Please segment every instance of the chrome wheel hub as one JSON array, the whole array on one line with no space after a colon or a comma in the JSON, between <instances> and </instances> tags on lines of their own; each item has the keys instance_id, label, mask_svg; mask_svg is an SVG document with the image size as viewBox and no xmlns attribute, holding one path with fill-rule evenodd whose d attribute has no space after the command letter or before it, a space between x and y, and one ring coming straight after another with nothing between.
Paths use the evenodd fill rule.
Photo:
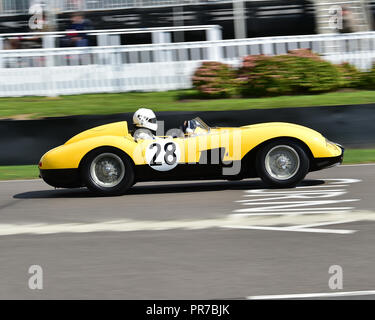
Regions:
<instances>
[{"instance_id":1,"label":"chrome wheel hub","mask_svg":"<svg viewBox=\"0 0 375 320\"><path fill-rule=\"evenodd\" d=\"M119 156L115 154L111 153L104 153L97 156L92 162L90 168L90 173L93 180L99 186L108 188L113 187L119 184L122 180L125 174L125 167L123 162Z\"/></svg>"},{"instance_id":2,"label":"chrome wheel hub","mask_svg":"<svg viewBox=\"0 0 375 320\"><path fill-rule=\"evenodd\" d=\"M293 177L297 173L300 166L300 159L298 154L295 149L289 146L285 145L279 145L271 149L267 154L265 158L265 167L268 174L272 177L278 180L287 180Z\"/></svg>"}]
</instances>

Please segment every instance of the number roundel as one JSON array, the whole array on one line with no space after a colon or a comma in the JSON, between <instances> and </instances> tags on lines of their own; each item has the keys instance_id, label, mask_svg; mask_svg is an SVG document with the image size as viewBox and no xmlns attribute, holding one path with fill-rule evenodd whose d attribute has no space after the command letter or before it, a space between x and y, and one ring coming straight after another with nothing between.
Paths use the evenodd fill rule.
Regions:
<instances>
[{"instance_id":1,"label":"number roundel","mask_svg":"<svg viewBox=\"0 0 375 320\"><path fill-rule=\"evenodd\" d=\"M180 158L181 154L180 149L178 144L171 140L165 139L158 139L148 145L145 155L146 156L146 160L150 167L158 171L168 171L176 167Z\"/></svg>"}]
</instances>

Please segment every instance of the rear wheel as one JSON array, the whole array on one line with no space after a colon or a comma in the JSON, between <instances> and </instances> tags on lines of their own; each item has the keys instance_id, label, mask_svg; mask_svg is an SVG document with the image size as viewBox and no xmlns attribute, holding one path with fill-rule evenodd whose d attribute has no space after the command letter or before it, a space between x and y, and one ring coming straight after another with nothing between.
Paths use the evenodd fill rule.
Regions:
<instances>
[{"instance_id":1,"label":"rear wheel","mask_svg":"<svg viewBox=\"0 0 375 320\"><path fill-rule=\"evenodd\" d=\"M127 156L120 151L112 148L100 148L89 153L83 163L81 172L82 176L82 179L90 190L101 195L118 195L123 194L134 184L134 170L131 161L128 156Z\"/></svg>"},{"instance_id":2,"label":"rear wheel","mask_svg":"<svg viewBox=\"0 0 375 320\"><path fill-rule=\"evenodd\" d=\"M268 185L274 187L291 187L302 181L308 172L309 168L309 158L301 145L296 142L288 140L281 140L272 142L266 145L258 152L256 161L257 171L261 179Z\"/></svg>"}]
</instances>

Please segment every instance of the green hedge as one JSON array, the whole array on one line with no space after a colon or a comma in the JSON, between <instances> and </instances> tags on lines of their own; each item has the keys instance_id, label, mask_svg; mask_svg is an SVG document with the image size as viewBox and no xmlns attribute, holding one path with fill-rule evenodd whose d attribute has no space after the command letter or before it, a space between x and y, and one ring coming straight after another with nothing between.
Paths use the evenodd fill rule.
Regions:
<instances>
[{"instance_id":1,"label":"green hedge","mask_svg":"<svg viewBox=\"0 0 375 320\"><path fill-rule=\"evenodd\" d=\"M194 88L198 90L203 97L217 98L238 96L247 97L253 97L320 93L334 91L341 88L368 89L375 89L375 67L369 72L361 72L349 64L335 65L322 59L316 54L307 49L299 49L291 51L284 55L275 56L251 55L244 58L240 67L235 69L226 64L215 62L205 62L196 71L192 79Z\"/></svg>"},{"instance_id":2,"label":"green hedge","mask_svg":"<svg viewBox=\"0 0 375 320\"><path fill-rule=\"evenodd\" d=\"M244 59L242 67L238 70L241 81L240 91L243 96L248 96L252 97L259 96L269 96L274 95L316 93L332 91L339 88L339 71L333 65L328 62L311 58L288 55L282 55L278 56L249 56Z\"/></svg>"},{"instance_id":3,"label":"green hedge","mask_svg":"<svg viewBox=\"0 0 375 320\"><path fill-rule=\"evenodd\" d=\"M201 66L196 71L192 79L194 87L200 92L203 97L223 98L233 96L236 92L236 77L237 71L233 68L226 64L221 63L217 62L203 62Z\"/></svg>"},{"instance_id":4,"label":"green hedge","mask_svg":"<svg viewBox=\"0 0 375 320\"><path fill-rule=\"evenodd\" d=\"M375 90L375 65L373 65L372 69L368 72L363 72L361 73L360 82L360 88L363 89L371 90Z\"/></svg>"}]
</instances>

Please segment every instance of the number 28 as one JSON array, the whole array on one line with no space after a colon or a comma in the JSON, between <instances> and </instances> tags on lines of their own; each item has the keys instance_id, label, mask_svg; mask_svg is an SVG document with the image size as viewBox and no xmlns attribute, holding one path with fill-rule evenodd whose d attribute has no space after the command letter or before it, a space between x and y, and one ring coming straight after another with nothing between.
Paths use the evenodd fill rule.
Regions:
<instances>
[{"instance_id":1,"label":"number 28","mask_svg":"<svg viewBox=\"0 0 375 320\"><path fill-rule=\"evenodd\" d=\"M164 145L164 147L162 151L162 146L158 143L152 143L148 148L152 149L156 148L156 151L150 162L150 166L160 166L164 163L170 166L174 165L176 163L177 159L176 151L176 147L175 143L171 142L169 142ZM161 155L164 162L157 161L160 155Z\"/></svg>"}]
</instances>

